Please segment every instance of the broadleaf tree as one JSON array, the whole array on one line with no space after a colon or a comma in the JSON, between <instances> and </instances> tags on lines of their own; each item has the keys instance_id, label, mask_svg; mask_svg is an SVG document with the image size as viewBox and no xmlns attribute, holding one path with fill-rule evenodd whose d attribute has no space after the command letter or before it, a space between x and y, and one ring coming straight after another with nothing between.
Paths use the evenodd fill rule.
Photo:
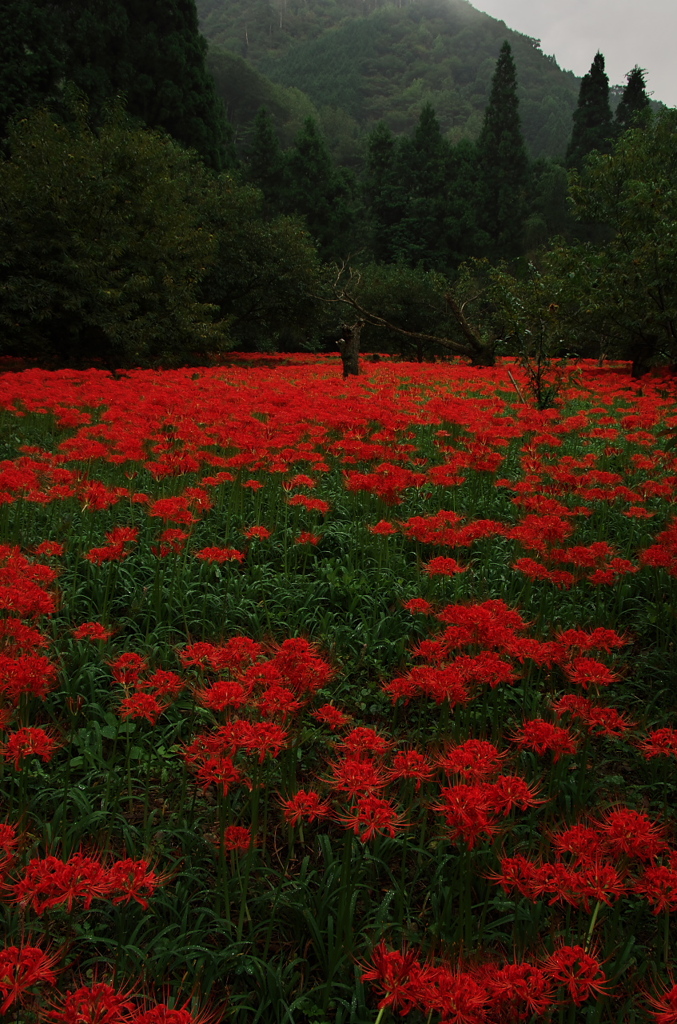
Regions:
<instances>
[{"instance_id":1,"label":"broadleaf tree","mask_svg":"<svg viewBox=\"0 0 677 1024\"><path fill-rule=\"evenodd\" d=\"M118 107L95 133L88 126L86 108L72 109L68 125L43 109L32 113L9 129L7 158L0 162L0 335L3 352L74 365L89 365L97 361L112 369L127 365L164 365L185 361L188 352L212 351L227 343L227 333L218 321L218 308L202 299L198 286L217 256L217 240L203 213L213 185L211 176L198 159L175 144L168 136L130 125L123 111Z\"/></svg>"}]
</instances>

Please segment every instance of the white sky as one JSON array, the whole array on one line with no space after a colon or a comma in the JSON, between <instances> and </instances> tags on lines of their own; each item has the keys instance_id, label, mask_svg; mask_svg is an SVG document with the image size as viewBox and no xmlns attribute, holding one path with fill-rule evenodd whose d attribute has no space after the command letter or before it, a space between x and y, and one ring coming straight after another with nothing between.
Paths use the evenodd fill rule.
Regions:
<instances>
[{"instance_id":1,"label":"white sky","mask_svg":"<svg viewBox=\"0 0 677 1024\"><path fill-rule=\"evenodd\" d=\"M603 54L610 85L624 84L626 73L637 65L647 70L647 89L653 98L677 108L677 62L675 55L677 36L677 0L470 0L472 6L505 22L508 27L540 40L543 53L555 56L560 67L580 75L587 73L597 50Z\"/></svg>"}]
</instances>

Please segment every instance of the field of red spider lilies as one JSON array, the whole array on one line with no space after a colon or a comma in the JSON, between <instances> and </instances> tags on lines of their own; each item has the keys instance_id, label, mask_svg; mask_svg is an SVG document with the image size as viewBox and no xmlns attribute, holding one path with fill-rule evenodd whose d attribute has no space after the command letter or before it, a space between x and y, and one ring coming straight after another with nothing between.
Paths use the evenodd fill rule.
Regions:
<instances>
[{"instance_id":1,"label":"field of red spider lilies","mask_svg":"<svg viewBox=\"0 0 677 1024\"><path fill-rule=\"evenodd\" d=\"M178 371L7 372L0 377L0 894L5 925L0 958L0 1018L56 1024L363 1024L405 1018L412 1024L509 1024L520 1021L677 1023L677 672L675 668L677 546L676 487L677 387L668 377L632 381L626 371L581 364L570 372L555 409L536 411L517 365L492 369L382 362L344 382L334 358L301 356Z\"/></svg>"}]
</instances>

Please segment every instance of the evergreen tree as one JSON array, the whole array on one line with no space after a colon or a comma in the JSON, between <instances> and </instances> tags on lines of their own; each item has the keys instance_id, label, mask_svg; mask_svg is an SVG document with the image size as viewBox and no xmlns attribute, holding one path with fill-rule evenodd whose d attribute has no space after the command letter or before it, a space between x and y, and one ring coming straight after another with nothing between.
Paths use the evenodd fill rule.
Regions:
<instances>
[{"instance_id":1,"label":"evergreen tree","mask_svg":"<svg viewBox=\"0 0 677 1024\"><path fill-rule=\"evenodd\" d=\"M632 126L635 119L649 110L650 102L646 92L645 71L636 66L626 76L627 81L620 101L615 113L615 122L618 129L623 131Z\"/></svg>"},{"instance_id":2,"label":"evergreen tree","mask_svg":"<svg viewBox=\"0 0 677 1024\"><path fill-rule=\"evenodd\" d=\"M64 79L75 84L87 97L91 119L101 122L106 107L119 93L125 96L129 112L150 127L162 128L185 146L196 150L212 167L223 168L234 161L230 130L205 64L206 43L199 33L195 0L64 0L56 6L52 0L7 0L9 8L0 14L0 28L16 14L16 22L9 23L10 72L3 68L1 83L6 75L15 83L4 90L0 108L5 120L21 109L48 101L59 104L56 83Z\"/></svg>"},{"instance_id":3,"label":"evergreen tree","mask_svg":"<svg viewBox=\"0 0 677 1024\"><path fill-rule=\"evenodd\" d=\"M248 146L245 160L244 175L246 180L257 187L263 193L265 214L270 215L280 212L284 203L284 158L272 118L263 106L258 112L254 120L251 139Z\"/></svg>"},{"instance_id":4,"label":"evergreen tree","mask_svg":"<svg viewBox=\"0 0 677 1024\"><path fill-rule=\"evenodd\" d=\"M363 187L363 191L368 210L370 245L374 259L379 263L388 263L397 261L401 235L400 226L405 214L407 192L399 170L398 142L388 126L380 122L369 136Z\"/></svg>"},{"instance_id":5,"label":"evergreen tree","mask_svg":"<svg viewBox=\"0 0 677 1024\"><path fill-rule=\"evenodd\" d=\"M510 257L521 253L523 226L525 214L528 160L520 123L515 67L510 46L506 40L501 49L493 78L489 100L477 146L478 160L478 191L480 224L489 237L488 252L493 257Z\"/></svg>"},{"instance_id":6,"label":"evergreen tree","mask_svg":"<svg viewBox=\"0 0 677 1024\"><path fill-rule=\"evenodd\" d=\"M566 152L566 163L569 168L581 169L586 156L593 151L610 152L613 133L612 115L609 103L609 86L608 77L605 72L605 63L603 55L598 52L595 56L589 72L583 77L580 88L578 105L573 117L572 135Z\"/></svg>"},{"instance_id":7,"label":"evergreen tree","mask_svg":"<svg viewBox=\"0 0 677 1024\"><path fill-rule=\"evenodd\" d=\"M448 262L448 250L445 228L447 173L450 147L443 137L433 107L428 103L422 109L418 124L411 139L404 140L400 148L398 165L407 193L406 213L400 226L402 237L401 248L404 259L412 267L419 266L426 270L447 268Z\"/></svg>"},{"instance_id":8,"label":"evergreen tree","mask_svg":"<svg viewBox=\"0 0 677 1024\"><path fill-rule=\"evenodd\" d=\"M326 143L314 119L308 118L304 123L292 147L286 154L285 212L303 216L310 234L315 238L324 257L330 259L340 255L344 248L351 249L348 235L351 220L349 188L341 172L336 169Z\"/></svg>"}]
</instances>

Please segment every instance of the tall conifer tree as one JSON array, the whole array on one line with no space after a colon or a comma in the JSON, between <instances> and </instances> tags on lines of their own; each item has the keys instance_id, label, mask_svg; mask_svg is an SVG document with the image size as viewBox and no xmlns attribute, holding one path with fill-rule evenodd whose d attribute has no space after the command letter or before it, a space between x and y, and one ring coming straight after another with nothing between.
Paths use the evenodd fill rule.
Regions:
<instances>
[{"instance_id":1,"label":"tall conifer tree","mask_svg":"<svg viewBox=\"0 0 677 1024\"><path fill-rule=\"evenodd\" d=\"M270 215L280 212L284 204L284 177L285 173L284 158L272 118L265 108L261 107L254 120L252 133L246 155L244 168L246 180L260 189L264 197L265 212Z\"/></svg>"},{"instance_id":2,"label":"tall conifer tree","mask_svg":"<svg viewBox=\"0 0 677 1024\"><path fill-rule=\"evenodd\" d=\"M411 266L420 266L427 270L434 269L446 269L449 262L445 227L447 182L450 147L444 138L433 107L428 103L422 108L419 120L412 138L403 141L399 155L400 176L407 190L406 214L401 225L405 249L403 256Z\"/></svg>"},{"instance_id":3,"label":"tall conifer tree","mask_svg":"<svg viewBox=\"0 0 677 1024\"><path fill-rule=\"evenodd\" d=\"M637 117L648 111L650 107L650 102L646 92L645 71L636 65L626 76L627 81L620 101L615 113L615 122L618 129L622 131L632 126Z\"/></svg>"},{"instance_id":4,"label":"tall conifer tree","mask_svg":"<svg viewBox=\"0 0 677 1024\"><path fill-rule=\"evenodd\" d=\"M305 219L309 232L319 244L322 255L326 258L333 258L341 254L342 244L350 225L350 196L346 182L342 174L335 166L325 140L313 118L308 118L304 123L292 147L286 154L285 212L302 215Z\"/></svg>"},{"instance_id":5,"label":"tall conifer tree","mask_svg":"<svg viewBox=\"0 0 677 1024\"><path fill-rule=\"evenodd\" d=\"M613 125L609 99L609 82L605 70L604 56L598 52L595 56L589 72L583 77L580 88L577 108L574 113L572 133L566 155L567 167L580 169L586 156L593 151L610 152L613 135Z\"/></svg>"},{"instance_id":6,"label":"tall conifer tree","mask_svg":"<svg viewBox=\"0 0 677 1024\"><path fill-rule=\"evenodd\" d=\"M528 159L521 129L516 82L516 73L510 45L505 40L500 52L492 82L490 96L477 146L479 178L478 205L480 224L489 237L488 251L492 256L511 257L521 253L523 227L525 214Z\"/></svg>"},{"instance_id":7,"label":"tall conifer tree","mask_svg":"<svg viewBox=\"0 0 677 1024\"><path fill-rule=\"evenodd\" d=\"M363 188L364 197L368 208L369 229L371 250L376 261L386 263L395 262L400 254L401 236L401 225L405 212L407 196L406 186L401 177L398 158L399 148L398 141L388 126L381 121L369 136Z\"/></svg>"}]
</instances>

